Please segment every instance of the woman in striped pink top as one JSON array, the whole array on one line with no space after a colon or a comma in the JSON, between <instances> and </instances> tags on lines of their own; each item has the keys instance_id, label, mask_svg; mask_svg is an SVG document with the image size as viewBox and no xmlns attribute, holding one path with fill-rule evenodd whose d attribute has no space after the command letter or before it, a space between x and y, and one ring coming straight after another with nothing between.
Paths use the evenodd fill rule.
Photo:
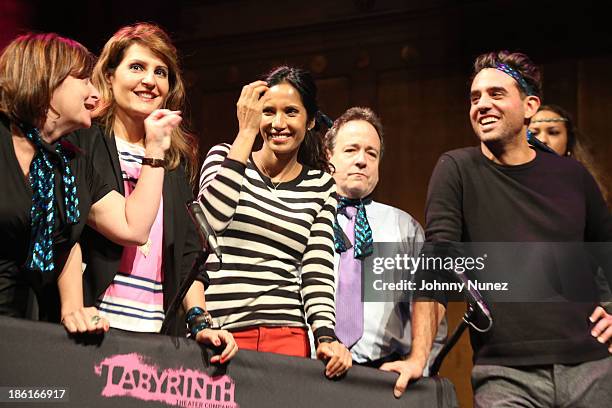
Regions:
<instances>
[{"instance_id":1,"label":"woman in striped pink top","mask_svg":"<svg viewBox=\"0 0 612 408\"><path fill-rule=\"evenodd\" d=\"M171 144L164 159L155 164L166 168L161 204L147 243L138 247L116 245L92 230L86 231L83 238L84 258L87 265L84 274L85 285L89 303L96 305L112 327L123 330L155 333L159 332L170 303L190 269L199 251L198 236L186 210L185 203L192 199L192 191L187 178L195 173L196 151L194 140L181 126L172 133ZM155 25L141 23L121 28L107 43L95 67L92 80L101 93L101 103L98 112L99 125L85 132L90 137L79 137L81 147L90 153L100 172L107 175L107 182L125 196L139 193L137 186L145 148L144 119L154 110L162 107L178 112L184 108L185 91L177 61L177 53L167 34ZM196 340L216 346L224 346L221 353L213 357L213 362L224 362L236 354L237 348L231 334L224 330L214 330L205 307L204 290L208 283L208 275L199 277L190 288L183 302L190 333ZM173 335L185 334L184 318L171 316L174 320Z\"/></svg>"}]
</instances>

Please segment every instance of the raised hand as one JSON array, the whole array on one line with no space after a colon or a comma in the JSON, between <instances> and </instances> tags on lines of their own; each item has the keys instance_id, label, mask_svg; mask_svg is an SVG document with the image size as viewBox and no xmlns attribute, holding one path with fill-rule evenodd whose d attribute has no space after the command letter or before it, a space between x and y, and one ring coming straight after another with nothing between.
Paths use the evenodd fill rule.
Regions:
<instances>
[{"instance_id":1,"label":"raised hand","mask_svg":"<svg viewBox=\"0 0 612 408\"><path fill-rule=\"evenodd\" d=\"M172 131L179 126L182 120L181 111L173 111L166 109L157 109L150 114L144 121L146 135L145 138L145 144L147 157L163 158L165 152L170 148L171 137Z\"/></svg>"},{"instance_id":2,"label":"raised hand","mask_svg":"<svg viewBox=\"0 0 612 408\"><path fill-rule=\"evenodd\" d=\"M250 135L258 135L262 115L263 105L262 94L266 92L269 89L265 81L255 81L243 87L241 94L237 103L237 116L239 124L239 133L246 133Z\"/></svg>"},{"instance_id":3,"label":"raised hand","mask_svg":"<svg viewBox=\"0 0 612 408\"><path fill-rule=\"evenodd\" d=\"M252 150L254 142L259 132L263 111L263 99L261 96L269 89L265 81L255 81L243 87L240 97L236 104L238 123L239 121L239 131L227 157L242 163L246 163Z\"/></svg>"}]
</instances>

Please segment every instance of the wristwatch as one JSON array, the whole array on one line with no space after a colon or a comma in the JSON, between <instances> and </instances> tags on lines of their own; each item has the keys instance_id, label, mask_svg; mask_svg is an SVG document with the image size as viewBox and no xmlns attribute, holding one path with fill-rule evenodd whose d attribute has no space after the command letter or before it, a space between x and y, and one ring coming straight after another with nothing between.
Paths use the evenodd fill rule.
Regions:
<instances>
[{"instance_id":1,"label":"wristwatch","mask_svg":"<svg viewBox=\"0 0 612 408\"><path fill-rule=\"evenodd\" d=\"M142 160L141 165L147 165L151 167L165 167L167 164L167 160L165 159L152 158L148 157L143 157Z\"/></svg>"}]
</instances>

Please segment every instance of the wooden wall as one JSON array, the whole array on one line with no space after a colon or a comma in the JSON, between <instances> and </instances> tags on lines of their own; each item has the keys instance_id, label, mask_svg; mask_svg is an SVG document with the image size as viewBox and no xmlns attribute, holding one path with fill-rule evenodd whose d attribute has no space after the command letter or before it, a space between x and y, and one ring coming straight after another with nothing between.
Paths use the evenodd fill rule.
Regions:
<instances>
[{"instance_id":1,"label":"wooden wall","mask_svg":"<svg viewBox=\"0 0 612 408\"><path fill-rule=\"evenodd\" d=\"M612 152L611 125L605 118L612 112L612 48L592 12L588 2L578 9L559 10L560 3L544 2L530 12L526 2L482 1L354 1L287 3L280 5L273 1L236 1L196 3L182 10L186 31L178 31L190 85L193 124L200 132L203 151L215 143L232 140L237 130L234 105L241 87L272 67L282 63L300 65L313 71L318 79L321 109L334 118L350 106L368 105L380 114L386 129L386 151L381 167L381 180L375 192L376 199L404 209L424 222L424 205L429 177L439 155L448 149L477 144L468 120L468 96L471 61L480 53L499 49L522 50L543 67L545 102L560 104L573 113L583 132L591 137L594 150L606 174L612 174L612 163L604 158ZM472 354L465 335L445 363L442 374L451 378L456 385L462 407L471 407L470 371ZM464 310L463 304L451 304L448 315L451 329L457 324Z\"/></svg>"},{"instance_id":2,"label":"wooden wall","mask_svg":"<svg viewBox=\"0 0 612 408\"><path fill-rule=\"evenodd\" d=\"M381 167L381 180L375 194L378 200L405 209L423 223L423 210L429 177L438 156L444 151L477 143L468 120L468 93L471 62L479 53L498 49L520 50L530 55L543 69L545 102L565 106L575 117L582 132L590 137L594 153L606 175L612 174L612 129L609 118L612 109L612 26L601 11L599 2L585 1L570 5L558 1L454 0L355 0L288 2L273 0L177 0L170 3L153 1L135 4L118 1L74 3L75 7L57 8L54 2L32 1L29 28L55 31L76 38L96 53L118 26L135 21L152 20L162 24L172 33L183 56L189 95L191 124L201 140L202 155L214 144L224 141L232 142L237 130L235 104L242 86L276 65L285 63L303 66L315 74L320 90L320 104L324 112L334 118L351 106L368 105L380 114L386 129L386 152ZM471 406L469 379L471 352L465 336L446 362L442 372L456 383L462 406ZM7 17L0 1L0 41L20 28ZM454 328L462 313L462 304L453 304L449 310L450 326ZM7 0L14 8L21 3Z\"/></svg>"}]
</instances>

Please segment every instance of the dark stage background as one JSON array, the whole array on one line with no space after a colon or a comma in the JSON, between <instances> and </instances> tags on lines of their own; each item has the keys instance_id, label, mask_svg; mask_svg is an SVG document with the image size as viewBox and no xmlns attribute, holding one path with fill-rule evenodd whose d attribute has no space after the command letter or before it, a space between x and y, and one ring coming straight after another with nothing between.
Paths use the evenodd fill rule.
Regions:
<instances>
[{"instance_id":1,"label":"dark stage background","mask_svg":"<svg viewBox=\"0 0 612 408\"><path fill-rule=\"evenodd\" d=\"M423 222L424 204L429 176L438 156L444 151L476 143L468 119L468 92L471 61L480 53L500 49L524 51L542 66L544 77L544 102L559 104L572 112L582 133L588 137L596 160L608 178L612 173L612 144L610 119L612 108L612 26L598 1L564 3L559 1L361 0L284 2L269 0L222 0L147 2L112 1L94 2L64 2L0 0L0 47L19 33L29 30L52 31L77 39L97 54L106 40L120 26L138 21L154 21L165 27L173 36L182 55L189 93L191 125L201 142L201 158L212 145L222 141L232 141L237 129L235 106L241 87L272 67L282 63L296 64L312 70L318 80L322 110L334 118L353 104L370 106L380 114L386 129L387 150L381 166L381 181L375 194L378 200L404 209ZM462 406L470 406L469 376L471 353L465 337L446 362L442 373L454 380ZM461 305L455 304L450 309L451 326L455 325L462 313Z\"/></svg>"}]
</instances>

